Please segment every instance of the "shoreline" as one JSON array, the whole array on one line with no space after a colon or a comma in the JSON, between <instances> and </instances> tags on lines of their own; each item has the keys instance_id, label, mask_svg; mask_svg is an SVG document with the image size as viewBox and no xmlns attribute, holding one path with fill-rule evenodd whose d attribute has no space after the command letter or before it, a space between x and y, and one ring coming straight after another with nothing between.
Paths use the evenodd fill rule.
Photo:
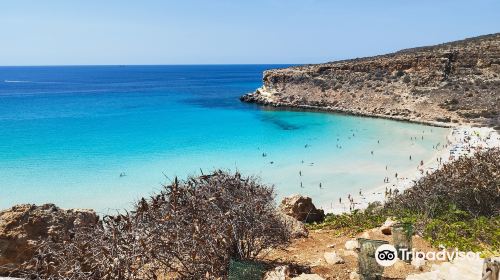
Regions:
<instances>
[{"instance_id":1,"label":"shoreline","mask_svg":"<svg viewBox=\"0 0 500 280\"><path fill-rule=\"evenodd\" d=\"M240 97L241 102L257 104L264 107L271 108L289 109L315 111L313 112L334 113L343 114L353 116L373 118L379 118L418 124L422 124L430 126L439 127L450 128L463 126L468 124L463 124L456 122L446 122L434 120L428 120L420 118L416 118L411 116L391 115L381 114L354 109L338 107L327 105L319 106L321 105L296 104L277 101L272 99L273 93L268 91L261 87L256 90L255 92L246 94Z\"/></svg>"},{"instance_id":2,"label":"shoreline","mask_svg":"<svg viewBox=\"0 0 500 280\"><path fill-rule=\"evenodd\" d=\"M481 126L475 126L471 123L445 122L434 120L429 120L407 116L379 114L360 110L338 107L334 107L327 105L318 105L296 104L277 101L273 99L274 93L267 90L265 86L259 88L253 93L245 94L239 99L243 102L256 104L266 107L285 109L307 110L326 113L335 113L360 117L377 118L427 125L428 126L449 128L450 131L446 138L446 143L440 146L433 156L415 169L408 169L398 173L396 180L393 176L387 177L389 181L376 187L365 190L350 197L341 197L342 202L338 201L329 205L319 204L317 207L323 209L327 213L339 214L344 213L348 213L352 210L361 210L366 208L370 203L378 201L384 203L387 198L386 193L387 190L401 192L413 186L414 184L427 175L441 168L444 164L452 162L460 156L472 156L478 150L483 150L500 147L500 135L498 131L491 127ZM487 137L494 138L490 142Z\"/></svg>"},{"instance_id":3,"label":"shoreline","mask_svg":"<svg viewBox=\"0 0 500 280\"><path fill-rule=\"evenodd\" d=\"M386 194L386 189L396 190L400 193L414 186L419 180L441 168L446 164L453 162L462 156L472 156L478 152L494 148L500 148L500 135L495 129L487 127L460 126L452 128L446 138L447 142L444 147L436 151L432 157L414 170L410 169L403 172L395 180L391 178L388 183L384 183L376 187L368 189L361 194L352 195L353 203L349 203L347 197L342 199L342 203L336 203L330 206L322 205L317 206L322 209L327 213L340 214L350 212L350 207L354 210L362 210L367 208L369 204L378 201L383 204L388 197Z\"/></svg>"}]
</instances>

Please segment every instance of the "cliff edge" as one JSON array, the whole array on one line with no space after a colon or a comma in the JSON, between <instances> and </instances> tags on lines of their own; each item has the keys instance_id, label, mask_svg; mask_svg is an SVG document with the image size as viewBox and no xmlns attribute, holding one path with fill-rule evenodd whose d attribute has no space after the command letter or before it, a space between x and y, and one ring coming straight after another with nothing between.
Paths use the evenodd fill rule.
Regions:
<instances>
[{"instance_id":1,"label":"cliff edge","mask_svg":"<svg viewBox=\"0 0 500 280\"><path fill-rule=\"evenodd\" d=\"M360 115L382 117L443 125L464 124L485 125L500 128L500 33L498 33L427 47L423 47L403 50L395 53L372 57L270 70L264 72L263 85L253 93L242 96L241 101L266 105L316 109Z\"/></svg>"}]
</instances>

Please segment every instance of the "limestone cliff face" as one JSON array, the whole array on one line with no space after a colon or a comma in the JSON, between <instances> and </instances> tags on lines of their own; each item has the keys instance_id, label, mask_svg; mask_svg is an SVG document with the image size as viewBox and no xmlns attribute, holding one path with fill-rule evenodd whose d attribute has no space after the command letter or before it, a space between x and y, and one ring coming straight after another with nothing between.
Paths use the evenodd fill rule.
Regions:
<instances>
[{"instance_id":1,"label":"limestone cliff face","mask_svg":"<svg viewBox=\"0 0 500 280\"><path fill-rule=\"evenodd\" d=\"M376 116L431 123L438 122L442 124L461 123L473 123L500 127L500 33L433 46L403 50L392 54L313 65L308 65L264 71L263 86L254 93L240 97L242 101L253 102L266 105L310 108L372 116Z\"/></svg>"}]
</instances>

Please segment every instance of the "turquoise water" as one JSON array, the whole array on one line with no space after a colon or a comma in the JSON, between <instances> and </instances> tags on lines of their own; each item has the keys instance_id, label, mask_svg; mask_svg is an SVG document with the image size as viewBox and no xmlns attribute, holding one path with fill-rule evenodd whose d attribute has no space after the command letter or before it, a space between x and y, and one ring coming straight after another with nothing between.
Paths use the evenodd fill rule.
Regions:
<instances>
[{"instance_id":1,"label":"turquoise water","mask_svg":"<svg viewBox=\"0 0 500 280\"><path fill-rule=\"evenodd\" d=\"M52 202L63 207L95 208L102 212L129 207L132 201L160 189L162 184L177 176L182 178L219 168L261 176L263 182L275 185L279 197L295 193L303 193L311 196L319 204L325 205L341 196L382 185L384 177L413 168L422 160L430 159L434 151L431 146L444 141L447 129L393 121L313 112L273 110L239 102L238 97L259 87L263 70L279 66L272 65L232 65L228 66L126 66L74 67L0 67L0 208L5 208L17 203L41 203ZM418 136L418 141L410 139Z\"/></svg>"}]
</instances>

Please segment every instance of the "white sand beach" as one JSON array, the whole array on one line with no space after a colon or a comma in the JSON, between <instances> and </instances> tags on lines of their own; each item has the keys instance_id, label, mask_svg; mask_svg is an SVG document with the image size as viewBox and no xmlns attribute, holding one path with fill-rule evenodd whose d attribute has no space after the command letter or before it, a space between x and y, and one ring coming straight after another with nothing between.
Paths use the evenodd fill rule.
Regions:
<instances>
[{"instance_id":1,"label":"white sand beach","mask_svg":"<svg viewBox=\"0 0 500 280\"><path fill-rule=\"evenodd\" d=\"M342 197L340 201L330 205L319 205L325 212L338 214L347 212L357 209L365 209L369 203L377 201L384 202L389 193L400 192L412 187L415 183L423 177L439 169L445 164L453 161L462 156L471 156L478 152L493 148L500 148L500 134L492 128L483 127L458 126L451 129L447 139L447 143L436 147L436 152L432 158L426 162L419 162L415 169L406 171L387 179L386 183L372 189L360 192L349 197Z\"/></svg>"}]
</instances>

